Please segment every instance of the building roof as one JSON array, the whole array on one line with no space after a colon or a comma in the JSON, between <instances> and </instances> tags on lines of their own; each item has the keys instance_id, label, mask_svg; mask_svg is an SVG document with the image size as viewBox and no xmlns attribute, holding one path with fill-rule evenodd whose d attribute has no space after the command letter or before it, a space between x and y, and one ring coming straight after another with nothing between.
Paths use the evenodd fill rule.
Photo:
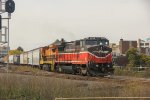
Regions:
<instances>
[{"instance_id":1,"label":"building roof","mask_svg":"<svg viewBox=\"0 0 150 100\"><path fill-rule=\"evenodd\" d=\"M146 40L150 42L150 38L146 38L148 39Z\"/></svg>"}]
</instances>

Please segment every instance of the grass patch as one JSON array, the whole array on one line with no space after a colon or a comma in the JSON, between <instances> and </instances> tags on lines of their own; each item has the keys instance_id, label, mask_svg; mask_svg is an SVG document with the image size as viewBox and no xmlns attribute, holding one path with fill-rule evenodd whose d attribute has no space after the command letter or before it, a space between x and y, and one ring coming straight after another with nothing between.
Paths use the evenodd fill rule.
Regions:
<instances>
[{"instance_id":1,"label":"grass patch","mask_svg":"<svg viewBox=\"0 0 150 100\"><path fill-rule=\"evenodd\" d=\"M53 78L49 77L37 76L24 75L20 75L4 73L2 74L0 74L0 99L6 99L33 100L52 100L56 97L66 97L64 98L71 97L94 97L101 96L103 97L108 96L112 97L117 96L115 97L122 96L150 96L150 92L149 88L148 88L150 84L144 84L140 82L125 82L113 80L109 80L101 82L87 81L82 81L62 79Z\"/></svg>"},{"instance_id":2,"label":"grass patch","mask_svg":"<svg viewBox=\"0 0 150 100\"><path fill-rule=\"evenodd\" d=\"M129 70L125 69L115 68L114 73L115 75L122 76L130 76L137 77L146 78L150 78L150 69L149 69L142 71L137 71Z\"/></svg>"},{"instance_id":3,"label":"grass patch","mask_svg":"<svg viewBox=\"0 0 150 100\"><path fill-rule=\"evenodd\" d=\"M9 66L9 70L11 70L13 72L29 72L35 74L39 72L44 72L44 71L37 68L36 68L29 66L16 66L12 65L14 66Z\"/></svg>"}]
</instances>

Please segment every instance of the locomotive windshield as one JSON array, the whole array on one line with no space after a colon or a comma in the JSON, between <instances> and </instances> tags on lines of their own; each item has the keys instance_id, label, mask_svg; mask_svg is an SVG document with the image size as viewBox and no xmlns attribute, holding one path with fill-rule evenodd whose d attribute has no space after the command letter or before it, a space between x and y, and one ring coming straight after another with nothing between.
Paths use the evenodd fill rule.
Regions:
<instances>
[{"instance_id":1,"label":"locomotive windshield","mask_svg":"<svg viewBox=\"0 0 150 100\"><path fill-rule=\"evenodd\" d=\"M110 43L106 40L101 40L103 41L99 41L99 45L103 45L108 46L109 44Z\"/></svg>"},{"instance_id":2,"label":"locomotive windshield","mask_svg":"<svg viewBox=\"0 0 150 100\"><path fill-rule=\"evenodd\" d=\"M95 40L86 40L85 43L87 45L98 45L98 42Z\"/></svg>"},{"instance_id":3,"label":"locomotive windshield","mask_svg":"<svg viewBox=\"0 0 150 100\"><path fill-rule=\"evenodd\" d=\"M85 43L86 45L93 46L102 45L109 46L109 41L105 39L106 40L86 40Z\"/></svg>"}]
</instances>

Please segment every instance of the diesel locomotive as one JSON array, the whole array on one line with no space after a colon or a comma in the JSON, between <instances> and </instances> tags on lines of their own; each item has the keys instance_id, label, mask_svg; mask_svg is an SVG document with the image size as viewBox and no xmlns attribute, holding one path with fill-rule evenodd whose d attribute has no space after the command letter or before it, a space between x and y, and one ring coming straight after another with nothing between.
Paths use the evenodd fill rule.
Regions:
<instances>
[{"instance_id":1,"label":"diesel locomotive","mask_svg":"<svg viewBox=\"0 0 150 100\"><path fill-rule=\"evenodd\" d=\"M67 42L62 39L61 42L57 43L54 43L48 46L43 47L32 50L16 56L16 55L10 55L9 57L12 58L12 56L14 57L13 60L14 59L19 59L15 61L18 61L17 64L26 65L37 66L44 70L58 72L70 73L84 75L92 75L90 76L99 75L107 75L112 74L114 70L113 69L112 50L109 46L109 40L103 37L90 37L86 38L74 41ZM9 62L16 64L16 63L9 59ZM15 58L16 57L18 57L19 58Z\"/></svg>"}]
</instances>

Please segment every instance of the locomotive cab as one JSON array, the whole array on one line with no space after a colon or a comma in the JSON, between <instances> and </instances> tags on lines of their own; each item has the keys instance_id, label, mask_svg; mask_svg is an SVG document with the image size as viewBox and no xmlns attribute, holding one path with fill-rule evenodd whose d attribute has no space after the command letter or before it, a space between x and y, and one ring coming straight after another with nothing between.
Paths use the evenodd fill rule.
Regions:
<instances>
[{"instance_id":1,"label":"locomotive cab","mask_svg":"<svg viewBox=\"0 0 150 100\"><path fill-rule=\"evenodd\" d=\"M105 39L107 38L99 37L91 37L83 39L85 40L85 44L87 47L94 46L102 45L105 46L109 46L109 40Z\"/></svg>"},{"instance_id":2,"label":"locomotive cab","mask_svg":"<svg viewBox=\"0 0 150 100\"><path fill-rule=\"evenodd\" d=\"M104 55L104 56L112 52L112 50L113 49L109 48L109 40L105 38L101 37L88 37L90 38L86 38L81 40L77 40L75 43L76 49L80 49L82 51L89 51L91 53L98 52Z\"/></svg>"},{"instance_id":3,"label":"locomotive cab","mask_svg":"<svg viewBox=\"0 0 150 100\"><path fill-rule=\"evenodd\" d=\"M92 37L94 38L89 38L85 40L85 44L87 49L90 53L94 54L99 57L104 57L113 51L112 50L112 49L108 47L109 45L109 40L107 40L107 39L102 37L96 38Z\"/></svg>"}]
</instances>

